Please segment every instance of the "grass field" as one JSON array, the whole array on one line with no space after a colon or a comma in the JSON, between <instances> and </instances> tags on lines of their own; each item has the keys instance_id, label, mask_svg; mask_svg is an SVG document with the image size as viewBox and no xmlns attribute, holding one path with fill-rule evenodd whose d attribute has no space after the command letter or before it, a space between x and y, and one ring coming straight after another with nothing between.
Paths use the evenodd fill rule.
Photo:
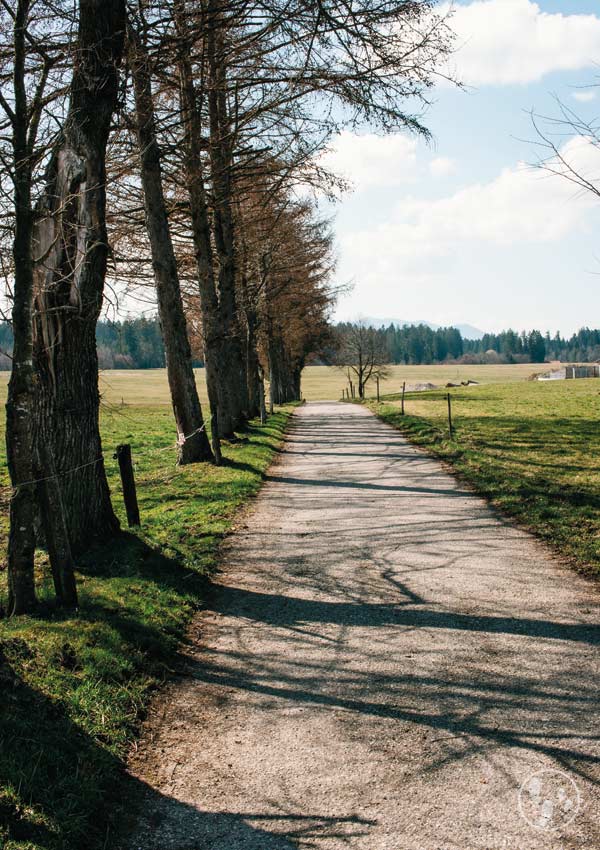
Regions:
<instances>
[{"instance_id":1,"label":"grass field","mask_svg":"<svg viewBox=\"0 0 600 850\"><path fill-rule=\"evenodd\" d=\"M445 365L415 366L390 366L388 378L380 382L380 393L392 393L400 390L404 380L407 384L428 383L444 386L448 381L454 383L471 379L480 383L503 383L526 380L533 372L548 368L530 364L488 366L484 365L467 366ZM307 400L340 399L347 377L337 367L306 367L302 375L302 394ZM370 382L367 388L368 393L375 394L375 382Z\"/></svg>"},{"instance_id":2,"label":"grass field","mask_svg":"<svg viewBox=\"0 0 600 850\"><path fill-rule=\"evenodd\" d=\"M215 565L219 543L232 526L240 505L256 492L282 438L289 409L279 410L266 426L251 424L242 442L224 446L225 464L219 468L207 465L176 468L173 423L170 408L131 406L102 412L102 430L113 502L123 523L124 517L117 468L110 449L120 442L132 443L142 521L142 531L126 534L77 563L80 608L75 615L52 608L49 569L42 552L37 563L38 590L42 605L39 616L0 621L0 849L8 850L102 850L113 847L112 825L121 815L124 760L153 688L178 664L178 647L193 613L202 602L207 576ZM4 553L6 543L8 482L2 444L0 448L0 481L4 509L0 517L0 547ZM0 575L0 603L5 601L5 585ZM128 786L127 796L130 800L136 788Z\"/></svg>"},{"instance_id":3,"label":"grass field","mask_svg":"<svg viewBox=\"0 0 600 850\"><path fill-rule=\"evenodd\" d=\"M401 387L403 381L412 384L422 382L441 384L471 379L484 383L502 383L524 380L535 371L550 367L528 364L489 366L484 365L468 366L436 365L430 366L391 366L389 377L381 383L381 392L393 392ZM169 403L169 393L165 369L146 370L113 370L103 371L100 376L100 387L104 402L109 405L129 404L134 405L161 405ZM336 367L313 366L305 368L302 377L302 395L308 400L339 399L346 380L345 375ZM202 403L207 404L204 370L198 369L195 373ZM0 405L5 403L8 372L0 372Z\"/></svg>"},{"instance_id":4,"label":"grass field","mask_svg":"<svg viewBox=\"0 0 600 850\"><path fill-rule=\"evenodd\" d=\"M576 380L544 383L522 382L455 389L451 390L456 439L450 440L448 436L446 390L407 395L405 417L400 416L399 398L386 398L381 405L371 404L382 418L407 434L413 441L440 456L496 505L530 529L582 569L600 576L600 380Z\"/></svg>"}]
</instances>

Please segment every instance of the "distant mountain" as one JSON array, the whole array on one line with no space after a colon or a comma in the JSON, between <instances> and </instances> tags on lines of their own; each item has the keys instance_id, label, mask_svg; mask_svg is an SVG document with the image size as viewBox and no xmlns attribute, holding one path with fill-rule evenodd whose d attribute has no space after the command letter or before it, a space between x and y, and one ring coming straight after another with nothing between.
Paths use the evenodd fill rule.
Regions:
<instances>
[{"instance_id":1,"label":"distant mountain","mask_svg":"<svg viewBox=\"0 0 600 850\"><path fill-rule=\"evenodd\" d=\"M439 329L440 325L423 320L403 320L395 318L387 318L361 317L360 320L377 327L385 327L393 324L397 326L416 325L424 324L434 330ZM469 324L462 323L458 324L449 323L449 326L457 328L465 339L474 340L481 339L486 332Z\"/></svg>"}]
</instances>

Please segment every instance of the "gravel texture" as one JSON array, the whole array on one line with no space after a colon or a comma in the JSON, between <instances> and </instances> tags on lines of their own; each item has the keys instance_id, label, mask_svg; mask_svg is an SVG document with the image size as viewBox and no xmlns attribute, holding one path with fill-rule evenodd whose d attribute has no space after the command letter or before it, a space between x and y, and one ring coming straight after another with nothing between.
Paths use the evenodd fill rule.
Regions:
<instances>
[{"instance_id":1,"label":"gravel texture","mask_svg":"<svg viewBox=\"0 0 600 850\"><path fill-rule=\"evenodd\" d=\"M250 511L224 549L222 566L205 610L197 616L186 649L187 671L158 696L131 771L143 791L143 806L127 847L148 850L342 850L600 850L600 629L598 588L561 564L535 539L502 519L464 485L361 406L313 402L297 409L280 459Z\"/></svg>"}]
</instances>

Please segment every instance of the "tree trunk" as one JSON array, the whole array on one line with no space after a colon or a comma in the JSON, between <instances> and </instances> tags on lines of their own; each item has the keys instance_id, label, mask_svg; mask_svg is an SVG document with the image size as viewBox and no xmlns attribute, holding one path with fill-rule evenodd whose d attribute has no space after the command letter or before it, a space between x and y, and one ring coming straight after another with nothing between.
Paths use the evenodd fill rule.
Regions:
<instances>
[{"instance_id":1,"label":"tree trunk","mask_svg":"<svg viewBox=\"0 0 600 850\"><path fill-rule=\"evenodd\" d=\"M301 401L302 397L301 392L301 378L303 366L300 364L294 367L292 375L293 381L293 386L294 400Z\"/></svg>"},{"instance_id":2,"label":"tree trunk","mask_svg":"<svg viewBox=\"0 0 600 850\"><path fill-rule=\"evenodd\" d=\"M192 365L192 357L183 307L177 266L162 187L161 156L156 136L154 109L151 84L151 69L148 57L134 32L130 31L130 61L134 84L138 139L141 164L141 175L145 201L146 227L151 249L153 267L172 404L178 432L178 461L182 464L210 460L213 456L204 423Z\"/></svg>"},{"instance_id":3,"label":"tree trunk","mask_svg":"<svg viewBox=\"0 0 600 850\"><path fill-rule=\"evenodd\" d=\"M293 366L290 355L279 332L275 329L269 334L268 347L268 353L270 376L270 383L272 400L276 404L284 404L288 402L299 400L300 390L300 370Z\"/></svg>"},{"instance_id":4,"label":"tree trunk","mask_svg":"<svg viewBox=\"0 0 600 850\"><path fill-rule=\"evenodd\" d=\"M37 464L38 476L37 491L41 517L41 522L52 571L56 596L59 603L69 607L76 607L78 602L73 560L66 521L61 487L47 446L40 443L37 448L38 453Z\"/></svg>"},{"instance_id":5,"label":"tree trunk","mask_svg":"<svg viewBox=\"0 0 600 850\"><path fill-rule=\"evenodd\" d=\"M257 332L258 320L255 311L249 308L246 312L246 325L247 329L246 342L246 358L248 402L248 414L251 419L259 415L261 409L260 404L260 367L257 349Z\"/></svg>"},{"instance_id":6,"label":"tree trunk","mask_svg":"<svg viewBox=\"0 0 600 850\"><path fill-rule=\"evenodd\" d=\"M14 32L14 59L13 80L14 84L13 151L15 231L13 241L14 274L12 319L13 323L13 362L6 406L6 435L7 463L12 486L7 566L8 578L8 615L30 613L36 605L34 577L35 535L35 493L33 480L33 423L34 381L32 359L32 315L33 277L31 188L32 168L28 150L28 101L25 80L26 51L25 36L29 6L28 2L19 2L15 11Z\"/></svg>"},{"instance_id":7,"label":"tree trunk","mask_svg":"<svg viewBox=\"0 0 600 850\"><path fill-rule=\"evenodd\" d=\"M105 154L109 130L118 95L118 67L124 43L125 0L80 0L79 34L71 92L70 111L48 167L46 189L34 231L36 310L34 329L34 360L38 376L37 437L49 448L63 485L63 498L70 541L74 552L85 550L94 538L104 538L118 531L118 522L112 509L105 472L99 428L99 395L95 327L101 310L108 252L105 216Z\"/></svg>"},{"instance_id":8,"label":"tree trunk","mask_svg":"<svg viewBox=\"0 0 600 850\"><path fill-rule=\"evenodd\" d=\"M10 525L8 551L8 613L17 615L31 612L36 605L34 580L35 528L35 495L33 461L33 413L34 383L32 361L32 343L31 312L33 289L33 266L31 246L32 223L29 169L26 154L26 124L14 130L15 190L15 233L13 245L14 267L14 297L12 314L14 339L13 352L13 365L8 387L6 435L7 461L13 489L10 502Z\"/></svg>"},{"instance_id":9,"label":"tree trunk","mask_svg":"<svg viewBox=\"0 0 600 850\"><path fill-rule=\"evenodd\" d=\"M221 28L223 24L221 14L213 3L209 3L209 18L206 30L208 69L209 153L214 208L213 212L215 244L219 263L217 286L220 320L223 333L221 368L223 379L229 387L230 415L234 429L242 426L248 420L248 392L237 305L234 225L232 203L232 171L233 167L232 146L233 137L227 110L227 79Z\"/></svg>"},{"instance_id":10,"label":"tree trunk","mask_svg":"<svg viewBox=\"0 0 600 850\"><path fill-rule=\"evenodd\" d=\"M214 260L207 200L204 182L204 172L200 142L202 135L202 118L193 79L193 73L186 48L189 37L185 15L185 10L181 0L175 0L175 17L180 43L179 65L181 104L185 128L185 163L192 229L200 295L207 391L211 410L211 431L215 459L220 452L215 450L215 443L222 436L233 436L234 422L230 412L229 388L224 378L222 367L222 346L224 334L220 319L219 304L214 271Z\"/></svg>"}]
</instances>

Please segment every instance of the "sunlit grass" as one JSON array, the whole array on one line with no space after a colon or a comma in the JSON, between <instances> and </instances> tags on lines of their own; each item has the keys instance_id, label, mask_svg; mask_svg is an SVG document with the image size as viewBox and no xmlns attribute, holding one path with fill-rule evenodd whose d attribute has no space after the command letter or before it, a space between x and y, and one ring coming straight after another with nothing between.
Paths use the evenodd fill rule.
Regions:
<instances>
[{"instance_id":1,"label":"sunlit grass","mask_svg":"<svg viewBox=\"0 0 600 850\"><path fill-rule=\"evenodd\" d=\"M477 365L473 366L448 364L424 366L390 366L388 377L381 382L382 392L390 393L401 389L404 380L409 384L428 382L438 385L470 379L485 383L494 383L526 380L533 372L552 367L528 364L498 365ZM103 370L100 375L100 388L105 404L119 406L123 403L138 406L169 405L169 392L165 368L144 370ZM304 369L302 375L302 393L307 400L339 399L346 384L345 373L338 368L330 366L309 366ZM196 369L195 374L202 406L208 406L204 369ZM5 402L8 372L0 372L0 404ZM375 392L375 385L373 381L369 385L369 392ZM0 422L0 430L5 426Z\"/></svg>"}]
</instances>

